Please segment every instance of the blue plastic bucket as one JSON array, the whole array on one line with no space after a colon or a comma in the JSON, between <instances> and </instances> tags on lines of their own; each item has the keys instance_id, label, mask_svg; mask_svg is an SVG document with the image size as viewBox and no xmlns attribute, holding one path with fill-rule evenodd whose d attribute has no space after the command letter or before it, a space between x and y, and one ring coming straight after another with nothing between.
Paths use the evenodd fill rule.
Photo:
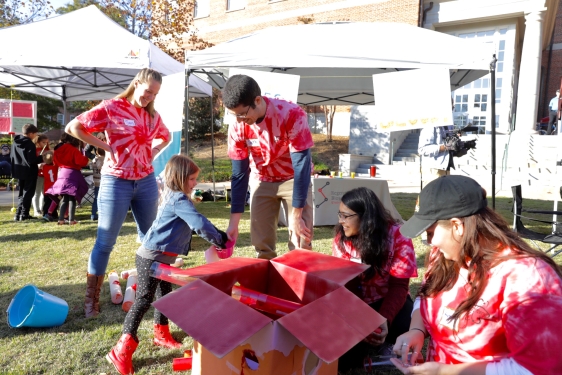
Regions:
<instances>
[{"instance_id":1,"label":"blue plastic bucket","mask_svg":"<svg viewBox=\"0 0 562 375\"><path fill-rule=\"evenodd\" d=\"M68 306L67 302L57 297L43 291L39 290L36 286L29 284L20 289L11 301L7 310L7 317L8 323L12 328L27 327L51 327L63 325L68 313Z\"/></svg>"}]
</instances>

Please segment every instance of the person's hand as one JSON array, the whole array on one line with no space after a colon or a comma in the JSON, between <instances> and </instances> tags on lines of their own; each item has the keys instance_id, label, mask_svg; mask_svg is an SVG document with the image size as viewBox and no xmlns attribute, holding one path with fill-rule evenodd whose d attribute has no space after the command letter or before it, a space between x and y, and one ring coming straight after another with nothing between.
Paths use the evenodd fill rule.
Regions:
<instances>
[{"instance_id":1,"label":"person's hand","mask_svg":"<svg viewBox=\"0 0 562 375\"><path fill-rule=\"evenodd\" d=\"M379 328L367 336L363 341L364 341L374 346L377 346L383 344L388 333L388 325L386 320Z\"/></svg>"},{"instance_id":2,"label":"person's hand","mask_svg":"<svg viewBox=\"0 0 562 375\"><path fill-rule=\"evenodd\" d=\"M293 215L292 219L289 224L289 230L293 232L297 237L299 246L302 241L307 244L310 244L312 237L312 232L307 226L302 216L303 208L293 208Z\"/></svg>"},{"instance_id":3,"label":"person's hand","mask_svg":"<svg viewBox=\"0 0 562 375\"><path fill-rule=\"evenodd\" d=\"M38 169L41 170L42 170L44 165L45 165L45 163L42 163L38 164Z\"/></svg>"},{"instance_id":4,"label":"person's hand","mask_svg":"<svg viewBox=\"0 0 562 375\"><path fill-rule=\"evenodd\" d=\"M417 359L421 354L421 350L423 346L425 338L424 333L418 330L413 329L398 337L395 344L393 348L393 352L398 355L402 358L400 361L404 367L410 366L415 364ZM408 360L408 355L411 351L412 353L409 363Z\"/></svg>"},{"instance_id":5,"label":"person's hand","mask_svg":"<svg viewBox=\"0 0 562 375\"><path fill-rule=\"evenodd\" d=\"M110 144L104 144L104 147L102 147L106 152L106 158L109 157L113 163L116 163L117 161L113 150Z\"/></svg>"},{"instance_id":6,"label":"person's hand","mask_svg":"<svg viewBox=\"0 0 562 375\"><path fill-rule=\"evenodd\" d=\"M447 365L441 363L435 362L427 362L418 365L414 365L404 364L401 359L395 358L391 358L390 361L404 374L411 374L432 375L439 374Z\"/></svg>"},{"instance_id":7,"label":"person's hand","mask_svg":"<svg viewBox=\"0 0 562 375\"><path fill-rule=\"evenodd\" d=\"M237 238L239 234L238 225L236 224L231 223L227 229L226 232L228 239L233 243L233 247L235 243L236 245Z\"/></svg>"}]
</instances>

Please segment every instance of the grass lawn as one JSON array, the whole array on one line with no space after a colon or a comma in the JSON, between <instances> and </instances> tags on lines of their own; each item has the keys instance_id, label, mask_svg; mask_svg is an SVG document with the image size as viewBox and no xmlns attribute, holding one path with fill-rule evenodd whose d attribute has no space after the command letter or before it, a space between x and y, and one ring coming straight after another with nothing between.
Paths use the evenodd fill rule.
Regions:
<instances>
[{"instance_id":1,"label":"grass lawn","mask_svg":"<svg viewBox=\"0 0 562 375\"><path fill-rule=\"evenodd\" d=\"M0 374L116 374L115 370L105 361L104 356L116 342L120 335L125 314L118 305L111 305L108 285L106 280L101 295L101 315L93 319L85 319L83 309L86 267L96 233L96 223L89 220L90 210L88 206L78 210L77 215L82 224L74 226L61 226L36 220L19 223L15 223L9 207L0 207L0 238L3 249L0 253L0 309L6 311L12 298L19 289L30 282L40 289L67 301L70 309L66 322L62 326L50 329L11 328L5 323L0 326ZM171 374L172 358L182 356L182 350L191 347L191 339L172 323L173 336L184 343L184 348L176 350L164 349L151 345L153 313L151 309L145 316L139 331L140 343L134 357L135 374ZM128 217L110 259L108 271L114 269L118 271L134 268L134 255L138 245L136 241L136 229L132 218ZM198 209L218 227L225 230L229 217L229 210L224 201L199 203ZM235 252L237 257L255 257L254 250L250 247L249 228L249 214L245 213L241 222L240 235ZM314 250L327 254L331 253L332 227L317 227L314 231ZM413 213L416 194L397 193L392 195L393 202L404 219L409 218ZM192 251L185 259L185 268L204 264L203 252L209 246L199 238L194 238ZM414 242L418 259L420 278L411 281L411 291L414 296L419 287L424 268L425 247L416 238ZM498 210L507 220L511 220L511 199L498 198L495 203ZM279 242L278 251L281 255L286 251L287 233L285 227L278 230ZM525 208L551 209L551 202L525 200ZM530 227L548 233L549 227ZM379 372L375 374L399 374L397 371Z\"/></svg>"}]
</instances>

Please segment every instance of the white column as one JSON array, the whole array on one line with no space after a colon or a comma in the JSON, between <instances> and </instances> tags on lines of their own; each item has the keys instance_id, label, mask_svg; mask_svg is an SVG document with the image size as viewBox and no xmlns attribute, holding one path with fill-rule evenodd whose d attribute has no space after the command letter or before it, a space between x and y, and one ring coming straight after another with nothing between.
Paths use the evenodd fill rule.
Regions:
<instances>
[{"instance_id":1,"label":"white column","mask_svg":"<svg viewBox=\"0 0 562 375\"><path fill-rule=\"evenodd\" d=\"M539 10L535 10L525 14L526 23L521 60L517 98L516 125L516 132L530 133L534 132L536 123L539 93L540 71L541 66L542 34L543 19L546 8Z\"/></svg>"}]
</instances>

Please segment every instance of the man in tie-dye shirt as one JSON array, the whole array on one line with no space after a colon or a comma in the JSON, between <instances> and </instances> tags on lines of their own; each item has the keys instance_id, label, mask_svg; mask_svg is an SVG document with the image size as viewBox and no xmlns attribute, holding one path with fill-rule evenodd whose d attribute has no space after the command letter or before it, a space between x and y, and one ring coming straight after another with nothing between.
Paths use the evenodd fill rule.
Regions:
<instances>
[{"instance_id":1,"label":"man in tie-dye shirt","mask_svg":"<svg viewBox=\"0 0 562 375\"><path fill-rule=\"evenodd\" d=\"M276 256L277 228L280 205L283 204L289 216L289 249L300 248L311 249L312 229L311 150L313 143L305 112L297 105L284 100L261 96L261 89L255 80L245 75L234 75L226 82L223 92L223 101L229 112L236 117L236 121L228 127L228 153L232 161L232 200L230 224L227 233L230 239L236 241L238 234L238 225L244 209L246 194L249 183L251 192L250 232L252 243L261 259L271 259Z\"/></svg>"}]
</instances>

